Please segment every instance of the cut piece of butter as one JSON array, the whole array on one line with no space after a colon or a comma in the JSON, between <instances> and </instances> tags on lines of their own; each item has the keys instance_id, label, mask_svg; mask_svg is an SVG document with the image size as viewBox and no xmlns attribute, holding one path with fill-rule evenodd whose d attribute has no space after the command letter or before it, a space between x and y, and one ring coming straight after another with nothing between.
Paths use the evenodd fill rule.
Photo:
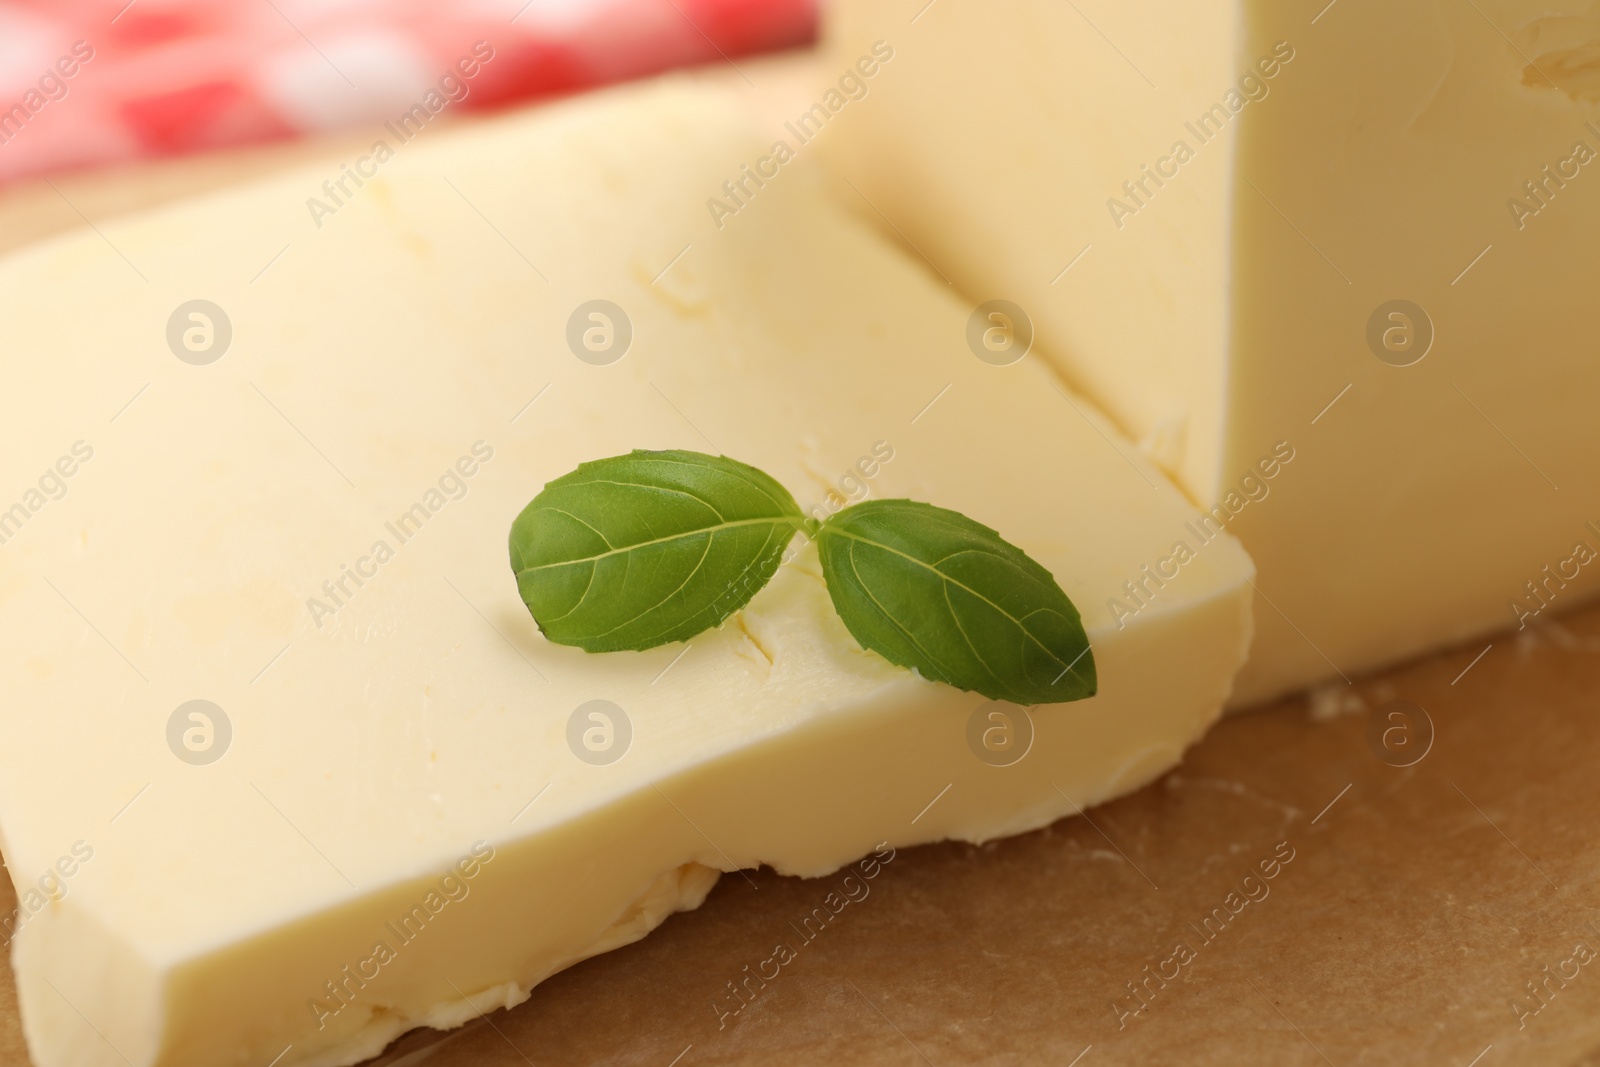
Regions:
<instances>
[{"instance_id":1,"label":"cut piece of butter","mask_svg":"<svg viewBox=\"0 0 1600 1067\"><path fill-rule=\"evenodd\" d=\"M1600 171L1599 10L1590 1L1292 5L1236 0L1177 5L1146 0L1024 1L1001 5L955 0L842 0L831 7L836 72L873 58L868 94L827 117L819 143L869 202L973 299L1008 298L1030 315L1045 352L1249 549L1260 570L1257 637L1236 698L1244 702L1375 667L1481 632L1520 626L1600 588L1600 510L1594 420L1600 389L1592 342L1592 294L1600 280Z\"/></svg>"},{"instance_id":2,"label":"cut piece of butter","mask_svg":"<svg viewBox=\"0 0 1600 1067\"><path fill-rule=\"evenodd\" d=\"M414 1025L448 1027L520 999L556 969L631 940L703 898L719 871L765 864L796 875L822 875L878 847L1020 833L1142 784L1171 765L1218 714L1251 636L1250 562L1235 540L1218 536L1154 580L1143 570L1189 540L1194 509L1086 403L1061 389L1035 358L997 368L968 349L969 306L828 200L807 159L787 159L726 218L706 203L771 152L727 98L668 82L520 115L348 162L362 186L331 165L52 242L0 264L10 386L0 396L0 451L22 512L0 547L1 833L23 906L13 952L26 1035L39 1065L352 1064ZM928 681L858 648L836 616L806 547L729 623L684 645L598 656L544 642L518 598L506 556L510 521L543 484L580 463L638 447L722 452L769 471L819 514L863 495L927 499L990 524L1049 568L1085 615L1101 682L1096 698L1022 713ZM1105 605L1129 581L1161 592L1145 612L1115 619Z\"/></svg>"}]
</instances>

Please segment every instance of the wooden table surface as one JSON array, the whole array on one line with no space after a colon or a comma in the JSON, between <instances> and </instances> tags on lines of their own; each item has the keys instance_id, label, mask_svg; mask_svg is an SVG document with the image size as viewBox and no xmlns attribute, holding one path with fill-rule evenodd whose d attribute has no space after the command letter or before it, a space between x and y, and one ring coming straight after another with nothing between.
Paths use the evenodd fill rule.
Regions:
<instances>
[{"instance_id":1,"label":"wooden table surface","mask_svg":"<svg viewBox=\"0 0 1600 1067\"><path fill-rule=\"evenodd\" d=\"M745 1005L726 986L753 968L834 888L835 878L725 877L700 910L674 917L644 941L573 967L536 988L530 1002L445 1035L416 1031L376 1063L439 1067L547 1065L878 1064L1318 1064L1600 1065L1600 935L1600 609L1589 609L1526 632L1441 654L1368 680L1223 721L1173 772L1136 794L1031 834L982 846L940 845L905 850ZM59 179L0 191L0 249L341 150L337 140ZM10 969L0 969L0 1064L27 1064ZM12 885L0 879L0 909L16 907Z\"/></svg>"}]
</instances>

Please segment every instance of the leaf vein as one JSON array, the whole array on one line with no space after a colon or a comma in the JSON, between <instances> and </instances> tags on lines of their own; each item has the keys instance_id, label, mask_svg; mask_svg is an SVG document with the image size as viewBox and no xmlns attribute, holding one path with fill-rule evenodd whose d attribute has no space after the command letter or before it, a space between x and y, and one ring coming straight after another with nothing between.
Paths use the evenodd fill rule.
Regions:
<instances>
[{"instance_id":1,"label":"leaf vein","mask_svg":"<svg viewBox=\"0 0 1600 1067\"><path fill-rule=\"evenodd\" d=\"M614 547L603 532L576 514L561 508L546 507L538 510L547 510L564 515L595 533L610 550Z\"/></svg>"},{"instance_id":2,"label":"leaf vein","mask_svg":"<svg viewBox=\"0 0 1600 1067\"><path fill-rule=\"evenodd\" d=\"M997 683L1004 685L1003 679L993 670L973 643L963 624L960 616L950 598L950 586L955 583L946 582L942 586L943 596L952 619L961 635L963 640L971 651L975 659L982 667Z\"/></svg>"},{"instance_id":3,"label":"leaf vein","mask_svg":"<svg viewBox=\"0 0 1600 1067\"><path fill-rule=\"evenodd\" d=\"M605 552L590 556L558 561L526 567L516 573L520 575L536 571L596 562L611 556L640 549L715 533L734 528L757 525L788 526L792 532L799 528L798 521L787 517L777 518L764 517L755 519L735 520L687 531L633 544L610 548Z\"/></svg>"},{"instance_id":4,"label":"leaf vein","mask_svg":"<svg viewBox=\"0 0 1600 1067\"><path fill-rule=\"evenodd\" d=\"M563 483L562 488L566 489L578 486L611 485L627 488L632 488L678 496L695 501L708 509L721 521L727 520L718 507L702 497L685 489L642 482L625 481L609 478L593 478Z\"/></svg>"},{"instance_id":5,"label":"leaf vein","mask_svg":"<svg viewBox=\"0 0 1600 1067\"><path fill-rule=\"evenodd\" d=\"M593 586L596 573L599 569L597 565L592 565L590 571L589 576L584 590L575 604L567 612L549 619L549 623L559 622L580 609L586 601Z\"/></svg>"},{"instance_id":6,"label":"leaf vein","mask_svg":"<svg viewBox=\"0 0 1600 1067\"><path fill-rule=\"evenodd\" d=\"M706 537L705 546L699 559L677 588L673 590L654 604L638 612L607 630L594 633L593 638L603 638L626 626L632 625L664 605L682 590L699 572L709 554L714 537L714 533Z\"/></svg>"},{"instance_id":7,"label":"leaf vein","mask_svg":"<svg viewBox=\"0 0 1600 1067\"><path fill-rule=\"evenodd\" d=\"M755 567L765 558L773 536L777 531L770 532L757 552L736 578L729 582L724 588L731 588L736 585ZM675 622L670 625L649 635L641 640L653 640L685 623ZM699 611L692 618L708 613L714 614L716 601L714 600Z\"/></svg>"},{"instance_id":8,"label":"leaf vein","mask_svg":"<svg viewBox=\"0 0 1600 1067\"><path fill-rule=\"evenodd\" d=\"M755 490L781 509L785 508L785 501L772 495L768 488L749 476L746 471L737 467L730 469L712 462L692 462L675 456L671 457L652 455L643 458L644 462L683 466L699 470L708 470L722 475L735 477Z\"/></svg>"},{"instance_id":9,"label":"leaf vein","mask_svg":"<svg viewBox=\"0 0 1600 1067\"><path fill-rule=\"evenodd\" d=\"M1068 663L1041 641L1018 618L983 594L923 561L875 540L835 528L832 534L876 547L884 551L900 557L917 566L930 571L950 583L988 604L1002 615L1016 623L1024 634L1053 660L1065 667Z\"/></svg>"},{"instance_id":10,"label":"leaf vein","mask_svg":"<svg viewBox=\"0 0 1600 1067\"><path fill-rule=\"evenodd\" d=\"M935 656L922 645L915 635L893 616L874 594L860 573L856 565L854 546L849 549L848 558L850 567L859 587L886 621L903 636L931 663L943 673L944 677L936 680L942 681L956 677L939 658Z\"/></svg>"}]
</instances>

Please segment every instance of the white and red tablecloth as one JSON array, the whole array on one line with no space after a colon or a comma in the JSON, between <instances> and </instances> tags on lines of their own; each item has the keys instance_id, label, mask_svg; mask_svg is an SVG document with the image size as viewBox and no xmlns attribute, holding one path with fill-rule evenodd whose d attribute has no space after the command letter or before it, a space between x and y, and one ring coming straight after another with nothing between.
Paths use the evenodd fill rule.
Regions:
<instances>
[{"instance_id":1,"label":"white and red tablecloth","mask_svg":"<svg viewBox=\"0 0 1600 1067\"><path fill-rule=\"evenodd\" d=\"M817 0L132 0L0 0L0 182L82 166L245 144L394 120L411 110L480 109L649 74L664 69L806 43L814 34Z\"/></svg>"}]
</instances>

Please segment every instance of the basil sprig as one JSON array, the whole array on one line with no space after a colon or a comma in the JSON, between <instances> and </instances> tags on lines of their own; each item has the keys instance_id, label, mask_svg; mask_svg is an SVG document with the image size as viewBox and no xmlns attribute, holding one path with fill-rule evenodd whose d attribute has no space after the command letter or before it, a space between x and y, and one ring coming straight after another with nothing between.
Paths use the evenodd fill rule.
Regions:
<instances>
[{"instance_id":1,"label":"basil sprig","mask_svg":"<svg viewBox=\"0 0 1600 1067\"><path fill-rule=\"evenodd\" d=\"M549 483L515 520L510 537L511 561L521 595L548 640L596 652L645 649L688 638L716 626L745 605L776 571L784 548L805 522L798 504L780 484L759 470L726 458L676 450L634 453L581 464L577 470Z\"/></svg>"},{"instance_id":2,"label":"basil sprig","mask_svg":"<svg viewBox=\"0 0 1600 1067\"><path fill-rule=\"evenodd\" d=\"M825 580L838 614L857 641L900 666L915 667L924 677L1023 705L1069 701L1094 695L1096 688L1094 665L1078 612L1048 571L991 529L957 512L909 500L868 501L840 511L821 526L817 540Z\"/></svg>"},{"instance_id":3,"label":"basil sprig","mask_svg":"<svg viewBox=\"0 0 1600 1067\"><path fill-rule=\"evenodd\" d=\"M992 529L956 512L911 500L870 501L844 508L819 525L806 519L792 496L767 474L734 460L681 450L642 451L581 464L576 471L549 483L513 522L510 538L511 563L523 601L547 639L593 652L647 649L710 630L742 607L770 580L795 532L814 535L831 600L849 632L864 647L925 677L989 697L1025 705L1072 701L1095 695L1095 663L1078 611L1048 571Z\"/></svg>"}]
</instances>

